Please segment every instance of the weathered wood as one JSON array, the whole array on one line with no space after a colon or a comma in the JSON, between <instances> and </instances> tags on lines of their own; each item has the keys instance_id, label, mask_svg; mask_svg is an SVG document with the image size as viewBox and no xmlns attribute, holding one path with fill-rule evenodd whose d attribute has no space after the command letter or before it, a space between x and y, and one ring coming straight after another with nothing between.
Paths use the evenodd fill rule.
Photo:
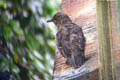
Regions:
<instances>
[{"instance_id":1,"label":"weathered wood","mask_svg":"<svg viewBox=\"0 0 120 80\"><path fill-rule=\"evenodd\" d=\"M68 68L64 69L64 71L62 71L53 75L54 76L54 80L98 80L98 64L96 64L98 59L97 55L93 54L91 55L87 55L86 57L87 59L85 63L83 63L85 64L80 67L81 68L75 69L71 67L70 66L68 70ZM59 52L58 54L60 54Z\"/></svg>"},{"instance_id":2,"label":"weathered wood","mask_svg":"<svg viewBox=\"0 0 120 80\"><path fill-rule=\"evenodd\" d=\"M100 63L101 67L100 65L101 75L101 80L115 80L115 71L114 58L114 54L113 56L114 52L111 50L113 50L112 41L112 23L111 8L111 1L106 0L102 1L104 0L97 0L97 16L98 32L99 48Z\"/></svg>"},{"instance_id":3,"label":"weathered wood","mask_svg":"<svg viewBox=\"0 0 120 80\"><path fill-rule=\"evenodd\" d=\"M61 53L56 54L56 64L54 73L53 77L54 75L54 80L76 80L74 79L79 80L97 80L98 78L98 66L99 68L98 61L98 57L97 38L96 20L96 0L62 0L62 11L68 15L72 20L75 23L81 27L82 27L84 34L86 38L86 43L85 56L94 55L96 56L92 56L89 60L86 61L84 65L77 69L74 69L72 66L68 65L65 64L66 59L60 54Z\"/></svg>"},{"instance_id":4,"label":"weathered wood","mask_svg":"<svg viewBox=\"0 0 120 80\"><path fill-rule=\"evenodd\" d=\"M119 52L118 54L120 54L120 4L120 0L116 0L115 4L116 6L115 5L116 9L116 14L117 12L116 17L117 15L115 23L116 21L117 23L116 29L118 36L118 41L116 45L117 45L117 49ZM116 80L120 80L120 60L116 60ZM115 55L119 56L117 54ZM116 58L119 59L120 59L120 58Z\"/></svg>"},{"instance_id":5,"label":"weathered wood","mask_svg":"<svg viewBox=\"0 0 120 80\"><path fill-rule=\"evenodd\" d=\"M120 1L118 0L116 1L117 5L117 25L119 36L120 34Z\"/></svg>"}]
</instances>

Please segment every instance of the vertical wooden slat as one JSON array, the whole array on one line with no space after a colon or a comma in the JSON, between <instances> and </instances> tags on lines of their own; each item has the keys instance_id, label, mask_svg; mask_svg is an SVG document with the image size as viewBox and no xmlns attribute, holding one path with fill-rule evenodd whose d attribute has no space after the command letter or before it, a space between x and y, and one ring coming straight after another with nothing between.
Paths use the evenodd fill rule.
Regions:
<instances>
[{"instance_id":1,"label":"vertical wooden slat","mask_svg":"<svg viewBox=\"0 0 120 80\"><path fill-rule=\"evenodd\" d=\"M116 9L117 17L116 18L117 22L116 20L117 24L117 28L116 26L117 30L116 30L118 34L119 39L118 37L118 42L117 47L119 51L118 55L119 53L120 55L120 0L116 0ZM117 69L116 74L116 80L120 80L120 61L116 63L116 71Z\"/></svg>"},{"instance_id":2,"label":"vertical wooden slat","mask_svg":"<svg viewBox=\"0 0 120 80\"><path fill-rule=\"evenodd\" d=\"M112 50L112 22L111 7L111 2L113 1L108 0L110 1L106 0L97 0L97 21L98 33L99 47L99 51L100 63L101 67L100 65L101 74L100 76L101 80L115 80L115 74L114 67L115 69L114 64L113 54L114 52Z\"/></svg>"},{"instance_id":3,"label":"vertical wooden slat","mask_svg":"<svg viewBox=\"0 0 120 80\"><path fill-rule=\"evenodd\" d=\"M120 0L116 0L117 8L117 23L118 33L120 37Z\"/></svg>"}]
</instances>

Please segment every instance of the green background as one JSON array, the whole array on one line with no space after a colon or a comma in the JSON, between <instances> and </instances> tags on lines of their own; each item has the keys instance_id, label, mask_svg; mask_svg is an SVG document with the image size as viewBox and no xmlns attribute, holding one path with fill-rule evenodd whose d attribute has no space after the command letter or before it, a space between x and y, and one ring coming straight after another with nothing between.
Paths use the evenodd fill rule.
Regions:
<instances>
[{"instance_id":1,"label":"green background","mask_svg":"<svg viewBox=\"0 0 120 80\"><path fill-rule=\"evenodd\" d=\"M0 77L1 79L0 80L50 80L51 78L54 61L55 55L55 47L56 49L55 38L56 28L54 24L53 23L49 23L49 25L46 21L52 17L58 10L59 12L61 0L0 0ZM7 74L7 78L6 76Z\"/></svg>"}]
</instances>

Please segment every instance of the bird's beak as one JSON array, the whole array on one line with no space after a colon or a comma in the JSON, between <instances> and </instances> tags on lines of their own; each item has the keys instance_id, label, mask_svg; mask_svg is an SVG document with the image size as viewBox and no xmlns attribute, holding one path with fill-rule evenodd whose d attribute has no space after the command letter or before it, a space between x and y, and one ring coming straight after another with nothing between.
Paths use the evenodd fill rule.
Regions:
<instances>
[{"instance_id":1,"label":"bird's beak","mask_svg":"<svg viewBox=\"0 0 120 80\"><path fill-rule=\"evenodd\" d=\"M53 22L53 19L49 20L46 22Z\"/></svg>"}]
</instances>

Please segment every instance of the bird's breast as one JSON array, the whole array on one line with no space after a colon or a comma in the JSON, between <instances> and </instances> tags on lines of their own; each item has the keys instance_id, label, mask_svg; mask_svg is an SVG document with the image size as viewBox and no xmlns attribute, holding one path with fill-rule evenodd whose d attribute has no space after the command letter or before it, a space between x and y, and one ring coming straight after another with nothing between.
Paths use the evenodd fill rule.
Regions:
<instances>
[{"instance_id":1,"label":"bird's breast","mask_svg":"<svg viewBox=\"0 0 120 80\"><path fill-rule=\"evenodd\" d=\"M62 31L62 38L63 40L67 40L68 41L70 37L70 33L69 30L65 29Z\"/></svg>"}]
</instances>

